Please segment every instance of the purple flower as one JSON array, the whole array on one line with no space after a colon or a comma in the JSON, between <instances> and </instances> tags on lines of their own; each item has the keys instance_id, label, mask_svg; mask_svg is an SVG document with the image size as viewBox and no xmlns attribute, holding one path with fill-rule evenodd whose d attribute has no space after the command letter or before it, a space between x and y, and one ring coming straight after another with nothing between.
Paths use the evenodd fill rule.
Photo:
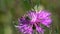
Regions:
<instances>
[{"instance_id":1,"label":"purple flower","mask_svg":"<svg viewBox=\"0 0 60 34\"><path fill-rule=\"evenodd\" d=\"M52 21L51 17L51 13L45 10L41 10L37 12L35 11L30 11L25 15L21 17L18 21L19 23L17 27L18 28L21 33L22 31L22 34L33 34L33 31L36 29L37 32L43 34L44 34L44 29L39 25L42 24L47 27L49 28Z\"/></svg>"}]
</instances>

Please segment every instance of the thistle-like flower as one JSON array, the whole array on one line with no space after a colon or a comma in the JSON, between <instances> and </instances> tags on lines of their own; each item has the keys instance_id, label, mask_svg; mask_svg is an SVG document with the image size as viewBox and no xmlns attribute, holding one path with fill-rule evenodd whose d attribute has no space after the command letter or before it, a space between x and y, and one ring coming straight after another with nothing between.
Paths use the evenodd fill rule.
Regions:
<instances>
[{"instance_id":1,"label":"thistle-like flower","mask_svg":"<svg viewBox=\"0 0 60 34\"><path fill-rule=\"evenodd\" d=\"M41 10L37 12L35 11L30 11L26 14L20 18L19 17L18 23L19 21L17 28L18 28L21 33L22 31L22 34L33 34L34 29L39 33L44 34L44 29L39 25L42 24L47 27L49 28L52 21L51 17L51 13L45 10Z\"/></svg>"}]
</instances>

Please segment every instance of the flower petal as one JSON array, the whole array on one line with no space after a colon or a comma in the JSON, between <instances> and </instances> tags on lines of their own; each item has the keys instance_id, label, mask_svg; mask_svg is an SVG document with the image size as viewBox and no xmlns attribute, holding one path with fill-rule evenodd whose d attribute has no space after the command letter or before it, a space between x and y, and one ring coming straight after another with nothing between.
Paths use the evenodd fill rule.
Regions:
<instances>
[{"instance_id":1,"label":"flower petal","mask_svg":"<svg viewBox=\"0 0 60 34\"><path fill-rule=\"evenodd\" d=\"M35 22L37 17L37 15L35 11L32 11L28 12L28 14L29 18L30 16L31 22Z\"/></svg>"},{"instance_id":2,"label":"flower petal","mask_svg":"<svg viewBox=\"0 0 60 34\"><path fill-rule=\"evenodd\" d=\"M38 13L38 18L44 18L52 16L51 15L51 13L45 10L40 10Z\"/></svg>"},{"instance_id":3,"label":"flower petal","mask_svg":"<svg viewBox=\"0 0 60 34\"><path fill-rule=\"evenodd\" d=\"M25 25L22 24L20 25L16 28L20 29L18 30L24 34L32 34L33 32L32 27L28 26L30 25L24 24Z\"/></svg>"},{"instance_id":4,"label":"flower petal","mask_svg":"<svg viewBox=\"0 0 60 34\"><path fill-rule=\"evenodd\" d=\"M38 17L37 17L41 24L46 25L44 26L50 27L50 25L52 21L51 17L51 13L45 10L41 10L38 14Z\"/></svg>"},{"instance_id":5,"label":"flower petal","mask_svg":"<svg viewBox=\"0 0 60 34\"><path fill-rule=\"evenodd\" d=\"M39 34L44 34L44 29L40 28L42 27L36 26L36 29Z\"/></svg>"}]
</instances>

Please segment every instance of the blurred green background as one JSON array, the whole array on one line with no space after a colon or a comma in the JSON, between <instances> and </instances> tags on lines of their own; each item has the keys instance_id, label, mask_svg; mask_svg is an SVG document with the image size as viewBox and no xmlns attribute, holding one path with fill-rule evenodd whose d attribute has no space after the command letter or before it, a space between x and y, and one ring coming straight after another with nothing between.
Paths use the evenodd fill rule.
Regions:
<instances>
[{"instance_id":1,"label":"blurred green background","mask_svg":"<svg viewBox=\"0 0 60 34\"><path fill-rule=\"evenodd\" d=\"M46 30L45 34L60 34L60 0L0 0L0 34L20 34L17 30L14 25L17 25L18 21L17 23L17 19L23 15L29 10L31 10L31 8L32 8L36 5L43 5L46 10L50 10L51 14L52 12L52 17L53 21L50 29L52 30L46 29Z\"/></svg>"}]
</instances>

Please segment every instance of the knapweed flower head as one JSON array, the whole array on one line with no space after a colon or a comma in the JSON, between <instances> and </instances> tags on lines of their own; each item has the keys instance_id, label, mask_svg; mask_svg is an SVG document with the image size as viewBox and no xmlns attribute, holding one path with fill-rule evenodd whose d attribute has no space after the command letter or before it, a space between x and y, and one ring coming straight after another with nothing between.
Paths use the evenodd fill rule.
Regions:
<instances>
[{"instance_id":1,"label":"knapweed flower head","mask_svg":"<svg viewBox=\"0 0 60 34\"><path fill-rule=\"evenodd\" d=\"M19 22L17 28L18 28L21 33L22 31L22 34L35 34L33 33L35 29L38 33L43 34L44 34L44 29L39 25L42 24L47 27L49 28L52 21L51 17L51 13L45 10L41 10L39 11L35 12L37 11L30 11L20 18L19 17L18 22Z\"/></svg>"}]
</instances>

